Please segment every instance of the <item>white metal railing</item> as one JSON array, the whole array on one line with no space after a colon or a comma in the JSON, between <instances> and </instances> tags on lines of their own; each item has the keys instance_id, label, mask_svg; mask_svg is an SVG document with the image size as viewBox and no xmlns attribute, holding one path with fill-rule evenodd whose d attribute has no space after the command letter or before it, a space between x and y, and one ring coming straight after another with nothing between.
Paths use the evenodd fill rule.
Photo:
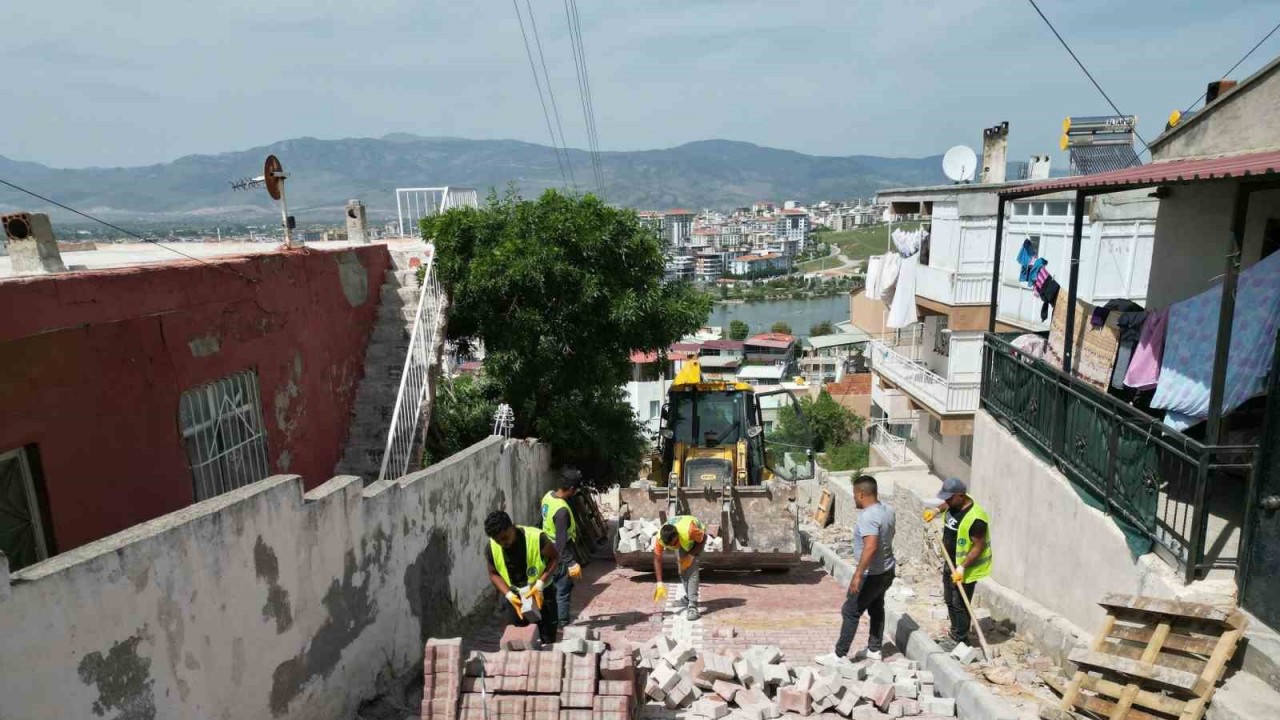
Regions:
<instances>
[{"instance_id":1,"label":"white metal railing","mask_svg":"<svg viewBox=\"0 0 1280 720\"><path fill-rule=\"evenodd\" d=\"M872 368L938 413L974 413L978 407L980 382L951 382L930 370L921 363L904 356L881 341L875 340L870 342Z\"/></svg>"},{"instance_id":2,"label":"white metal railing","mask_svg":"<svg viewBox=\"0 0 1280 720\"><path fill-rule=\"evenodd\" d=\"M990 304L991 273L971 270L957 270L939 267L922 266L918 269L916 295L948 305L973 305Z\"/></svg>"},{"instance_id":3,"label":"white metal railing","mask_svg":"<svg viewBox=\"0 0 1280 720\"><path fill-rule=\"evenodd\" d=\"M399 233L401 237L416 236L418 224L423 218L440 213L456 207L478 207L478 191L472 188L454 187L445 187L397 188L396 193Z\"/></svg>"},{"instance_id":4,"label":"white metal railing","mask_svg":"<svg viewBox=\"0 0 1280 720\"><path fill-rule=\"evenodd\" d=\"M445 298L434 271L435 252L432 246L425 268L413 326L378 478L399 477L407 474L422 423L421 414L430 389L430 367L435 358L441 328L440 317L444 309Z\"/></svg>"},{"instance_id":5,"label":"white metal railing","mask_svg":"<svg viewBox=\"0 0 1280 720\"><path fill-rule=\"evenodd\" d=\"M890 425L907 425L902 423L893 423L880 419L867 427L870 444L891 466L901 466L911 463L911 458L906 446L908 439L891 431Z\"/></svg>"}]
</instances>

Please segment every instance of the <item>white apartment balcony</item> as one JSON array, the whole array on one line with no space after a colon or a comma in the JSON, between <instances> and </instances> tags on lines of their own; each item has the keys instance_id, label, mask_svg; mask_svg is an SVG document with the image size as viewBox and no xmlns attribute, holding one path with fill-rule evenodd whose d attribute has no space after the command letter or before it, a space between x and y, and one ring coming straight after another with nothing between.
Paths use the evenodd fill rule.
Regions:
<instances>
[{"instance_id":1,"label":"white apartment balcony","mask_svg":"<svg viewBox=\"0 0 1280 720\"><path fill-rule=\"evenodd\" d=\"M917 273L916 295L949 306L981 305L989 306L991 298L991 275L989 271L976 270L960 271L944 268L925 266L919 266Z\"/></svg>"},{"instance_id":2,"label":"white apartment balcony","mask_svg":"<svg viewBox=\"0 0 1280 720\"><path fill-rule=\"evenodd\" d=\"M953 337L951 341L952 346L976 344L978 356L977 366L970 372L956 372L956 363L951 363L950 378L931 370L927 360L917 361L900 352L901 348L893 348L881 341L871 341L870 353L873 372L881 376L884 380L908 394L914 401L940 416L973 414L978 407L980 394L980 372L981 334L972 339ZM954 348L953 356L961 354L958 348Z\"/></svg>"}]
</instances>

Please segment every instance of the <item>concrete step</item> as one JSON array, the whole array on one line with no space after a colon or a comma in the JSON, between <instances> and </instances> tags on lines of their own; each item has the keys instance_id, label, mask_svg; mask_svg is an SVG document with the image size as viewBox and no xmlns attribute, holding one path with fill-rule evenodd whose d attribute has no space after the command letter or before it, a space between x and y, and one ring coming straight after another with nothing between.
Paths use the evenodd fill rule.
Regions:
<instances>
[{"instance_id":1,"label":"concrete step","mask_svg":"<svg viewBox=\"0 0 1280 720\"><path fill-rule=\"evenodd\" d=\"M398 322L402 323L406 323L411 326L415 319L417 310L416 306L390 306L383 304L379 305L376 323L380 325L385 322L390 323Z\"/></svg>"},{"instance_id":2,"label":"concrete step","mask_svg":"<svg viewBox=\"0 0 1280 720\"><path fill-rule=\"evenodd\" d=\"M1207 720L1273 720L1280 716L1280 694L1272 687L1262 680L1247 672L1237 672L1226 680L1220 688L1215 692L1206 714Z\"/></svg>"},{"instance_id":3,"label":"concrete step","mask_svg":"<svg viewBox=\"0 0 1280 720\"><path fill-rule=\"evenodd\" d=\"M390 342L404 342L406 349L410 336L412 326L410 325L407 330L404 324L391 321L384 323L376 323L370 339L370 344L376 344Z\"/></svg>"},{"instance_id":4,"label":"concrete step","mask_svg":"<svg viewBox=\"0 0 1280 720\"><path fill-rule=\"evenodd\" d=\"M394 270L390 271L385 275L384 284L390 284L397 287L410 288L419 288L420 284L417 278L417 269L412 270Z\"/></svg>"},{"instance_id":5,"label":"concrete step","mask_svg":"<svg viewBox=\"0 0 1280 720\"><path fill-rule=\"evenodd\" d=\"M414 285L404 286L384 283L381 289L381 303L392 306L416 306L420 296L420 289Z\"/></svg>"},{"instance_id":6,"label":"concrete step","mask_svg":"<svg viewBox=\"0 0 1280 720\"><path fill-rule=\"evenodd\" d=\"M366 368L372 365L390 362L402 366L410 345L406 336L403 340L399 338L378 342L372 342L367 346L364 361Z\"/></svg>"}]
</instances>

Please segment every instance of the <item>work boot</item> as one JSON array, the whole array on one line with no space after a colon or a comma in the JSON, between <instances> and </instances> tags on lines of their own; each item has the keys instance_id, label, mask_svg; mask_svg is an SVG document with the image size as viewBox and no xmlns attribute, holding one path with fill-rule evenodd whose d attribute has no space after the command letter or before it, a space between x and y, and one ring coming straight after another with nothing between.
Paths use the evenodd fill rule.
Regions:
<instances>
[{"instance_id":1,"label":"work boot","mask_svg":"<svg viewBox=\"0 0 1280 720\"><path fill-rule=\"evenodd\" d=\"M686 609L689 605L689 601L687 597L681 597L673 601L677 611Z\"/></svg>"},{"instance_id":2,"label":"work boot","mask_svg":"<svg viewBox=\"0 0 1280 720\"><path fill-rule=\"evenodd\" d=\"M948 636L938 639L937 643L945 652L952 652L959 643L951 637Z\"/></svg>"},{"instance_id":3,"label":"work boot","mask_svg":"<svg viewBox=\"0 0 1280 720\"><path fill-rule=\"evenodd\" d=\"M690 605L687 610L686 618L690 621L695 621L699 619L700 614L698 609L696 606Z\"/></svg>"}]
</instances>

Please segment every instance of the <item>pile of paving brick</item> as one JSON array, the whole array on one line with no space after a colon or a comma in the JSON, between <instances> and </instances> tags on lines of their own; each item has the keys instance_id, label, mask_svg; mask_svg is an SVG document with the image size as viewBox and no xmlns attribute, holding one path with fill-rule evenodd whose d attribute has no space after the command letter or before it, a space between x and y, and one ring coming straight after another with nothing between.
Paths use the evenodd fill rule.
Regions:
<instances>
[{"instance_id":1,"label":"pile of paving brick","mask_svg":"<svg viewBox=\"0 0 1280 720\"><path fill-rule=\"evenodd\" d=\"M632 652L610 650L585 628L566 628L566 639L547 650L540 649L536 626L507 628L497 652L470 652L464 659L461 639L429 640L424 650L424 691L421 720L631 720L635 717L638 697L635 660Z\"/></svg>"},{"instance_id":2,"label":"pile of paving brick","mask_svg":"<svg viewBox=\"0 0 1280 720\"><path fill-rule=\"evenodd\" d=\"M654 539L660 528L660 524L652 520L625 520L620 523L618 530L619 535L618 552L627 553L649 550L654 547ZM723 552L723 538L716 537L718 528L714 526L708 529L708 536L704 548L704 552Z\"/></svg>"},{"instance_id":3,"label":"pile of paving brick","mask_svg":"<svg viewBox=\"0 0 1280 720\"><path fill-rule=\"evenodd\" d=\"M713 652L698 653L689 645L660 635L639 648L638 670L647 677L642 688L646 697L672 710L685 709L694 720L719 720L731 715L731 720L769 720L786 714L804 716L834 713L853 720L875 720L918 716L955 717L955 700L936 697L931 673L919 670L916 662L900 657L886 661L847 661L830 655L817 659L817 667L797 667L785 662L781 650L772 646L753 646L739 655Z\"/></svg>"}]
</instances>

